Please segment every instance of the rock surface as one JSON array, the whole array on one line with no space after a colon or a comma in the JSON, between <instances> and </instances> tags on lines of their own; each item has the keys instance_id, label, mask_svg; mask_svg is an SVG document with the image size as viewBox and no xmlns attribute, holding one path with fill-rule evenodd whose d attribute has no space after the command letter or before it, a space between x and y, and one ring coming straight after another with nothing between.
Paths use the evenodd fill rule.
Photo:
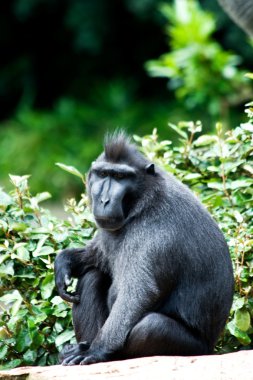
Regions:
<instances>
[{"instance_id":1,"label":"rock surface","mask_svg":"<svg viewBox=\"0 0 253 380\"><path fill-rule=\"evenodd\" d=\"M65 367L61 366L39 367L22 367L6 371L0 371L0 379L9 380L76 380L91 380L122 379L126 378L132 380L151 380L155 379L164 380L183 380L187 379L202 380L240 380L240 378L251 380L253 377L253 350L249 351L242 351L235 353L221 355L190 357L152 357L113 362L101 363L88 366L81 366Z\"/></svg>"}]
</instances>

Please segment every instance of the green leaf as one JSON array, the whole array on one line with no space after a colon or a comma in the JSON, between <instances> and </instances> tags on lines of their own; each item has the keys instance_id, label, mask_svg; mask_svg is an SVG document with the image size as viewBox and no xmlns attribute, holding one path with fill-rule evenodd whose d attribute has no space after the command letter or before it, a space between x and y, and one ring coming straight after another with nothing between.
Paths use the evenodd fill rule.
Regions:
<instances>
[{"instance_id":1,"label":"green leaf","mask_svg":"<svg viewBox=\"0 0 253 380\"><path fill-rule=\"evenodd\" d=\"M243 297L238 297L240 298L236 298L233 303L232 308L233 311L237 311L235 310L240 309L245 305L245 298Z\"/></svg>"},{"instance_id":2,"label":"green leaf","mask_svg":"<svg viewBox=\"0 0 253 380\"><path fill-rule=\"evenodd\" d=\"M5 263L1 265L0 266L0 278L1 276L5 277L10 276L14 276L14 263L11 261L10 261L5 264Z\"/></svg>"},{"instance_id":3,"label":"green leaf","mask_svg":"<svg viewBox=\"0 0 253 380\"><path fill-rule=\"evenodd\" d=\"M0 210L5 211L7 207L13 203L13 202L12 198L9 195L4 192L0 190Z\"/></svg>"},{"instance_id":4,"label":"green leaf","mask_svg":"<svg viewBox=\"0 0 253 380\"><path fill-rule=\"evenodd\" d=\"M249 187L253 185L253 180L249 179L240 179L242 180L238 179L240 180L233 180L235 181L231 182L230 187L232 190L235 190L239 188Z\"/></svg>"},{"instance_id":5,"label":"green leaf","mask_svg":"<svg viewBox=\"0 0 253 380\"><path fill-rule=\"evenodd\" d=\"M0 342L10 337L10 333L6 327L5 326L1 326L0 329Z\"/></svg>"},{"instance_id":6,"label":"green leaf","mask_svg":"<svg viewBox=\"0 0 253 380\"><path fill-rule=\"evenodd\" d=\"M41 294L43 299L47 299L51 296L53 291L55 287L54 275L52 274L48 274L44 279L42 282L41 287Z\"/></svg>"},{"instance_id":7,"label":"green leaf","mask_svg":"<svg viewBox=\"0 0 253 380\"><path fill-rule=\"evenodd\" d=\"M30 365L34 364L37 357L37 354L35 350L28 349L23 355L24 361L25 359L26 364L30 364Z\"/></svg>"},{"instance_id":8,"label":"green leaf","mask_svg":"<svg viewBox=\"0 0 253 380\"><path fill-rule=\"evenodd\" d=\"M0 264L4 263L4 261L6 261L9 257L10 259L10 254L8 253L4 253L6 254L1 254L0 257Z\"/></svg>"},{"instance_id":9,"label":"green leaf","mask_svg":"<svg viewBox=\"0 0 253 380\"><path fill-rule=\"evenodd\" d=\"M15 360L11 360L6 364L0 365L0 370L6 370L18 367L22 363L21 359L13 359Z\"/></svg>"},{"instance_id":10,"label":"green leaf","mask_svg":"<svg viewBox=\"0 0 253 380\"><path fill-rule=\"evenodd\" d=\"M243 345L247 345L251 343L251 339L248 334L238 329L236 325L235 324L234 320L233 320L227 324L227 327L230 333L238 339Z\"/></svg>"},{"instance_id":11,"label":"green leaf","mask_svg":"<svg viewBox=\"0 0 253 380\"><path fill-rule=\"evenodd\" d=\"M26 349L29 347L32 342L32 340L28 331L26 328L22 328L20 332L18 333L16 337L16 341L15 350L16 350L20 353L21 353Z\"/></svg>"},{"instance_id":12,"label":"green leaf","mask_svg":"<svg viewBox=\"0 0 253 380\"><path fill-rule=\"evenodd\" d=\"M9 174L10 179L12 184L16 187L18 188L23 187L21 186L27 187L27 181L30 176L31 175L18 176Z\"/></svg>"},{"instance_id":13,"label":"green leaf","mask_svg":"<svg viewBox=\"0 0 253 380\"><path fill-rule=\"evenodd\" d=\"M51 299L51 303L54 305L58 305L63 303L64 302L60 296L56 296Z\"/></svg>"},{"instance_id":14,"label":"green leaf","mask_svg":"<svg viewBox=\"0 0 253 380\"><path fill-rule=\"evenodd\" d=\"M250 323L251 321L249 312L245 309L238 309L240 310L236 310L235 315L235 324L237 328L244 332L246 332L250 327Z\"/></svg>"},{"instance_id":15,"label":"green leaf","mask_svg":"<svg viewBox=\"0 0 253 380\"><path fill-rule=\"evenodd\" d=\"M32 306L32 310L33 316L29 318L28 319L28 324L30 329L32 329L38 324L41 322L42 322L47 319L47 314L40 308L33 305Z\"/></svg>"},{"instance_id":16,"label":"green leaf","mask_svg":"<svg viewBox=\"0 0 253 380\"><path fill-rule=\"evenodd\" d=\"M23 301L23 299L21 295L18 290L15 290L11 292L6 294L1 297L0 296L0 301L8 305L11 304L11 312L13 316L15 316L19 310L21 305Z\"/></svg>"},{"instance_id":17,"label":"green leaf","mask_svg":"<svg viewBox=\"0 0 253 380\"><path fill-rule=\"evenodd\" d=\"M75 335L74 331L72 330L65 330L64 332L57 336L56 340L55 341L56 346L58 347L71 340Z\"/></svg>"},{"instance_id":18,"label":"green leaf","mask_svg":"<svg viewBox=\"0 0 253 380\"><path fill-rule=\"evenodd\" d=\"M202 146L206 146L217 142L218 141L218 137L214 135L203 135L199 137L193 142L194 146L200 147Z\"/></svg>"},{"instance_id":19,"label":"green leaf","mask_svg":"<svg viewBox=\"0 0 253 380\"><path fill-rule=\"evenodd\" d=\"M185 132L177 126L171 123L168 124L171 129L172 129L178 134L186 140L187 140L188 137L186 132Z\"/></svg>"},{"instance_id":20,"label":"green leaf","mask_svg":"<svg viewBox=\"0 0 253 380\"><path fill-rule=\"evenodd\" d=\"M14 290L0 297L0 301L4 302L4 303L8 304L12 303L17 300L22 300L22 298L18 290Z\"/></svg>"},{"instance_id":21,"label":"green leaf","mask_svg":"<svg viewBox=\"0 0 253 380\"><path fill-rule=\"evenodd\" d=\"M25 261L29 261L30 259L30 254L28 250L23 246L17 248L17 256L20 260Z\"/></svg>"},{"instance_id":22,"label":"green leaf","mask_svg":"<svg viewBox=\"0 0 253 380\"><path fill-rule=\"evenodd\" d=\"M68 238L69 235L67 231L63 232L53 232L53 239L58 243L60 243L64 241Z\"/></svg>"},{"instance_id":23,"label":"green leaf","mask_svg":"<svg viewBox=\"0 0 253 380\"><path fill-rule=\"evenodd\" d=\"M237 168L245 162L245 160L237 160L237 162L225 162L223 166L225 173L228 174L231 172L236 172Z\"/></svg>"},{"instance_id":24,"label":"green leaf","mask_svg":"<svg viewBox=\"0 0 253 380\"><path fill-rule=\"evenodd\" d=\"M84 181L84 177L75 167L66 165L61 163L56 163L56 165L65 171L67 171L67 172L72 174L80 178Z\"/></svg>"},{"instance_id":25,"label":"green leaf","mask_svg":"<svg viewBox=\"0 0 253 380\"><path fill-rule=\"evenodd\" d=\"M243 217L239 211L237 210L234 211L234 216L236 220L238 223L242 223L243 221Z\"/></svg>"},{"instance_id":26,"label":"green leaf","mask_svg":"<svg viewBox=\"0 0 253 380\"><path fill-rule=\"evenodd\" d=\"M220 168L212 165L211 165L207 167L207 170L211 172L216 172L216 173L220 171Z\"/></svg>"},{"instance_id":27,"label":"green leaf","mask_svg":"<svg viewBox=\"0 0 253 380\"><path fill-rule=\"evenodd\" d=\"M242 129L246 131L253 132L253 124L249 122L247 123L243 123L240 125Z\"/></svg>"},{"instance_id":28,"label":"green leaf","mask_svg":"<svg viewBox=\"0 0 253 380\"><path fill-rule=\"evenodd\" d=\"M0 348L0 360L1 360L5 359L8 351L8 346L6 345L1 347Z\"/></svg>"},{"instance_id":29,"label":"green leaf","mask_svg":"<svg viewBox=\"0 0 253 380\"><path fill-rule=\"evenodd\" d=\"M12 231L21 232L25 231L27 229L27 225L24 223L19 222L15 222L10 224L10 228Z\"/></svg>"},{"instance_id":30,"label":"green leaf","mask_svg":"<svg viewBox=\"0 0 253 380\"><path fill-rule=\"evenodd\" d=\"M248 164L244 164L246 165L243 165L243 169L247 171L248 172L253 175L253 165Z\"/></svg>"},{"instance_id":31,"label":"green leaf","mask_svg":"<svg viewBox=\"0 0 253 380\"><path fill-rule=\"evenodd\" d=\"M21 298L17 300L12 304L11 311L12 315L14 316L19 312L21 305L23 301L23 299Z\"/></svg>"},{"instance_id":32,"label":"green leaf","mask_svg":"<svg viewBox=\"0 0 253 380\"><path fill-rule=\"evenodd\" d=\"M222 183L221 182L211 181L207 183L207 186L212 189L223 191L224 189L224 187Z\"/></svg>"},{"instance_id":33,"label":"green leaf","mask_svg":"<svg viewBox=\"0 0 253 380\"><path fill-rule=\"evenodd\" d=\"M202 178L202 175L198 173L190 173L186 175L183 177L183 180L190 181L196 179Z\"/></svg>"},{"instance_id":34,"label":"green leaf","mask_svg":"<svg viewBox=\"0 0 253 380\"><path fill-rule=\"evenodd\" d=\"M36 199L37 203L39 203L46 200L50 199L52 197L50 193L48 192L44 192L37 194L34 198Z\"/></svg>"},{"instance_id":35,"label":"green leaf","mask_svg":"<svg viewBox=\"0 0 253 380\"><path fill-rule=\"evenodd\" d=\"M59 308L55 310L52 314L57 317L60 318L65 318L68 314L68 310L64 309L63 311L61 308Z\"/></svg>"},{"instance_id":36,"label":"green leaf","mask_svg":"<svg viewBox=\"0 0 253 380\"><path fill-rule=\"evenodd\" d=\"M45 339L44 335L43 335L37 331L32 331L31 333L32 341L31 348L35 350L39 349L39 348L43 343Z\"/></svg>"},{"instance_id":37,"label":"green leaf","mask_svg":"<svg viewBox=\"0 0 253 380\"><path fill-rule=\"evenodd\" d=\"M33 254L35 254L38 250L38 253L48 238L48 236L47 235L43 235L39 240L38 244L37 245L36 249ZM45 232L43 227L43 231L39 231L37 232L42 232L46 233L47 232L45 229ZM39 229L36 229L36 233L37 231Z\"/></svg>"},{"instance_id":38,"label":"green leaf","mask_svg":"<svg viewBox=\"0 0 253 380\"><path fill-rule=\"evenodd\" d=\"M49 255L55 252L56 251L52 248L54 247L48 246L44 246L38 251L36 250L33 254L34 257L45 256L45 255Z\"/></svg>"},{"instance_id":39,"label":"green leaf","mask_svg":"<svg viewBox=\"0 0 253 380\"><path fill-rule=\"evenodd\" d=\"M33 257L36 257L45 255L49 255L53 253L54 253L54 249L50 246L44 246L45 242L49 239L49 236L47 235L43 235L40 239L37 245L36 249L33 253ZM46 230L43 229L43 230L46 234Z\"/></svg>"}]
</instances>

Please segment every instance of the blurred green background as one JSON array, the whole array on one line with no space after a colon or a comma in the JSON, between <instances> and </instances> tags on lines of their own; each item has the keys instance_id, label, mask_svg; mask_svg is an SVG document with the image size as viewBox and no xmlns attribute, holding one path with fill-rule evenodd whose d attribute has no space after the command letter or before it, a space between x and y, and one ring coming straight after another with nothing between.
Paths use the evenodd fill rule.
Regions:
<instances>
[{"instance_id":1,"label":"blurred green background","mask_svg":"<svg viewBox=\"0 0 253 380\"><path fill-rule=\"evenodd\" d=\"M128 132L143 135L150 134L153 128L157 128L161 137L173 139L167 125L169 121L175 123L181 120L202 120L206 131L212 131L217 120L221 120L227 128L234 128L242 119L243 104L253 95L250 84L244 76L245 72L252 71L252 46L246 34L233 23L214 0L179 0L175 1L135 0L11 0L0 2L0 43L1 49L0 72L0 185L8 189L8 173L20 175L31 174L31 187L33 192L50 191L55 200L76 194L83 184L55 166L56 162L72 165L85 172L91 162L101 150L104 132L124 127Z\"/></svg>"}]
</instances>

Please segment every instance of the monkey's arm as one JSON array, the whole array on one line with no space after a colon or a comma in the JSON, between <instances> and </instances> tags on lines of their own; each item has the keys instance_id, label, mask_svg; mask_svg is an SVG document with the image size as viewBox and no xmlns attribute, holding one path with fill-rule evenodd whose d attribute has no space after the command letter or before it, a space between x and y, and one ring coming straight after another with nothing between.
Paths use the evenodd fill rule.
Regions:
<instances>
[{"instance_id":1,"label":"monkey's arm","mask_svg":"<svg viewBox=\"0 0 253 380\"><path fill-rule=\"evenodd\" d=\"M123 286L119 292L115 302L107 319L99 334L93 342L90 348L91 353L94 349L94 352L100 351L105 353L105 355L116 352L124 347L128 334L139 321L149 312L155 310L157 305L162 297L162 293L153 279L148 276L139 277L135 280L131 278L131 284L127 283L125 287Z\"/></svg>"},{"instance_id":2,"label":"monkey's arm","mask_svg":"<svg viewBox=\"0 0 253 380\"><path fill-rule=\"evenodd\" d=\"M76 294L67 292L67 288L70 284L72 278L78 278L84 274L92 267L96 266L97 262L97 251L95 247L95 243L96 242L92 241L87 247L75 249L66 249L59 253L56 257L54 265L55 276L55 280L56 286L60 296L66 301L70 302L79 303L79 296Z\"/></svg>"},{"instance_id":3,"label":"monkey's arm","mask_svg":"<svg viewBox=\"0 0 253 380\"><path fill-rule=\"evenodd\" d=\"M62 364L65 365L72 365L79 364L83 365L88 364L106 361L110 360L113 354L122 349L126 343L127 337L130 332L139 321L149 312L155 309L157 305L163 296L163 292L158 286L154 278L146 267L142 272L142 268L139 267L129 275L123 278L119 286L119 291L108 318L88 350L84 350L80 349L76 354L66 357Z\"/></svg>"}]
</instances>

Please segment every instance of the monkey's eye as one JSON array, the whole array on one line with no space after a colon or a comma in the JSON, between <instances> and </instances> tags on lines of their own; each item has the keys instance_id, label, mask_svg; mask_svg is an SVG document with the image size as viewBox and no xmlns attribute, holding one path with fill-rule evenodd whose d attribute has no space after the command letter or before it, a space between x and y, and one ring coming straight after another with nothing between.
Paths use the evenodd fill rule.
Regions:
<instances>
[{"instance_id":1,"label":"monkey's eye","mask_svg":"<svg viewBox=\"0 0 253 380\"><path fill-rule=\"evenodd\" d=\"M103 178L107 177L107 172L105 171L99 171L98 173L99 177Z\"/></svg>"},{"instance_id":2,"label":"monkey's eye","mask_svg":"<svg viewBox=\"0 0 253 380\"><path fill-rule=\"evenodd\" d=\"M114 175L114 178L118 179L122 179L126 177L125 176L123 173L117 172L119 173L114 173L113 177Z\"/></svg>"}]
</instances>

